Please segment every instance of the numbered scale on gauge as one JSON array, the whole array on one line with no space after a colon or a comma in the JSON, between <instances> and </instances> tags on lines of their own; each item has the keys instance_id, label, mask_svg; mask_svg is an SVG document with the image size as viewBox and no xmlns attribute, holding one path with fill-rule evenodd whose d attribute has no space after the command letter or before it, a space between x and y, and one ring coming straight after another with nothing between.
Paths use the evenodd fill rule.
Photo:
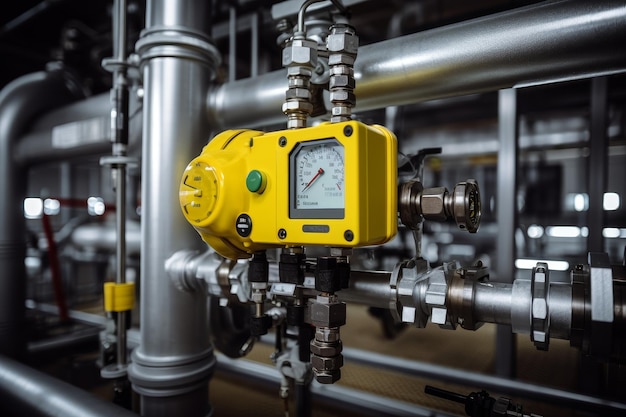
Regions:
<instances>
[{"instance_id":1,"label":"numbered scale on gauge","mask_svg":"<svg viewBox=\"0 0 626 417\"><path fill-rule=\"evenodd\" d=\"M345 205L344 147L335 139L326 139L303 144L297 149L293 163L295 170L295 194L294 209L302 214L311 210L311 218L342 218Z\"/></svg>"}]
</instances>

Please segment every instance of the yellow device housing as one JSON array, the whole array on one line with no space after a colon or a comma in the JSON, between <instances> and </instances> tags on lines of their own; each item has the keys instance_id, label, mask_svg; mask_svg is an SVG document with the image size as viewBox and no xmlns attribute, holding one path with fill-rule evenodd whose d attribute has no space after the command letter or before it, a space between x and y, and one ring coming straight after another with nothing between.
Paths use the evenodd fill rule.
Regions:
<instances>
[{"instance_id":1,"label":"yellow device housing","mask_svg":"<svg viewBox=\"0 0 626 417\"><path fill-rule=\"evenodd\" d=\"M395 135L382 126L369 126L356 121L325 123L314 127L265 133L252 130L229 130L219 134L203 148L202 153L189 163L182 177L179 196L183 214L207 243L223 256L231 259L246 258L256 251L272 248L311 245L321 245L337 247L352 247L373 245L385 243L397 234L397 141ZM318 156L327 169L319 168L314 176L303 183L304 176L317 166L310 163ZM321 201L309 201L307 193L314 185ZM330 206L322 209L307 208L317 204ZM317 177L323 173L324 188Z\"/></svg>"}]
</instances>

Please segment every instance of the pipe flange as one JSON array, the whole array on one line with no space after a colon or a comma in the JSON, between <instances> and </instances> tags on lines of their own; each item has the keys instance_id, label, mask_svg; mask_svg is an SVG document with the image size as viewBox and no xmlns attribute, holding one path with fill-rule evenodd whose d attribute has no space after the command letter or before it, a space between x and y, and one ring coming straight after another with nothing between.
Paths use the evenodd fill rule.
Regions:
<instances>
[{"instance_id":1,"label":"pipe flange","mask_svg":"<svg viewBox=\"0 0 626 417\"><path fill-rule=\"evenodd\" d=\"M196 60L204 63L208 65L212 68L217 68L221 63L221 56L219 51L203 33L179 26L155 26L141 31L141 37L137 42L135 48L140 57L140 65L151 59L159 57L175 57Z\"/></svg>"},{"instance_id":2,"label":"pipe flange","mask_svg":"<svg viewBox=\"0 0 626 417\"><path fill-rule=\"evenodd\" d=\"M463 270L463 285L462 290L461 315L463 319L460 324L464 329L475 331L485 323L477 322L474 314L475 296L475 286L488 279L489 275L488 268L483 265L481 261L479 261L470 267Z\"/></svg>"},{"instance_id":3,"label":"pipe flange","mask_svg":"<svg viewBox=\"0 0 626 417\"><path fill-rule=\"evenodd\" d=\"M549 332L550 322L548 298L549 290L549 271L547 263L543 262L539 262L533 269L532 273L531 290L532 297L531 316L531 338L538 350L548 350L549 340Z\"/></svg>"},{"instance_id":4,"label":"pipe flange","mask_svg":"<svg viewBox=\"0 0 626 417\"><path fill-rule=\"evenodd\" d=\"M390 282L390 310L393 317L396 322L405 323L412 323L419 328L424 328L427 324L428 318L419 301L424 298L428 281L425 277L425 273L429 270L428 263L422 259L413 259L408 261L397 264L391 275Z\"/></svg>"}]
</instances>

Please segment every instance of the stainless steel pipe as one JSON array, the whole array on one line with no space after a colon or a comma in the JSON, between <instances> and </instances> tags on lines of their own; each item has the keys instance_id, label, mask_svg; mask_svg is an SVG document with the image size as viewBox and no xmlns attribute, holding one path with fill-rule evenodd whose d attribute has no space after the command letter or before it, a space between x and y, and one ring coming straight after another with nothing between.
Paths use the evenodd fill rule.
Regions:
<instances>
[{"instance_id":1,"label":"stainless steel pipe","mask_svg":"<svg viewBox=\"0 0 626 417\"><path fill-rule=\"evenodd\" d=\"M369 271L361 271L355 270L350 273L349 287L338 292L337 294L341 301L382 308L390 308L390 302L395 295L390 286L390 279L391 273L387 272Z\"/></svg>"},{"instance_id":2,"label":"stainless steel pipe","mask_svg":"<svg viewBox=\"0 0 626 417\"><path fill-rule=\"evenodd\" d=\"M112 403L91 395L83 390L0 355L0 397L2 401L0 408L3 414L38 417L107 417L111 416L122 417L136 417L137 415Z\"/></svg>"},{"instance_id":3,"label":"stainless steel pipe","mask_svg":"<svg viewBox=\"0 0 626 417\"><path fill-rule=\"evenodd\" d=\"M384 397L368 392L361 391L336 384L330 385L325 385L314 382L311 387L314 403L319 401L320 405L326 406L365 416L388 417L412 416L435 417L453 417L450 414L397 400ZM264 388L273 388L278 392L282 376L276 368L256 362L244 359L232 359L220 354L217 368L228 375L242 378L246 384L253 383Z\"/></svg>"},{"instance_id":4,"label":"stainless steel pipe","mask_svg":"<svg viewBox=\"0 0 626 417\"><path fill-rule=\"evenodd\" d=\"M623 415L626 411L626 404L624 403L583 394L565 391L560 389L523 382L500 377L471 372L423 362L398 358L369 351L351 348L344 348L343 354L347 363L355 363L382 368L387 371L394 371L408 375L475 387L491 390L501 393L533 399L593 412L602 412L602 415Z\"/></svg>"},{"instance_id":5,"label":"stainless steel pipe","mask_svg":"<svg viewBox=\"0 0 626 417\"><path fill-rule=\"evenodd\" d=\"M13 157L17 164L30 166L41 163L49 163L55 161L65 161L94 155L98 156L110 153L111 147L110 108L110 94L104 93L68 105L60 106L40 117L33 123L29 131L21 136L15 145ZM141 147L141 113L138 102L134 99L131 103L129 154L138 155ZM55 135L63 134L64 138L70 144L63 146L55 142Z\"/></svg>"},{"instance_id":6,"label":"stainless steel pipe","mask_svg":"<svg viewBox=\"0 0 626 417\"><path fill-rule=\"evenodd\" d=\"M360 47L355 69L357 106L355 112L466 94L585 78L622 72L626 71L626 55L623 44L623 36L626 31L626 5L621 0L602 0L586 2L564 0L537 4ZM286 117L280 112L287 84L286 71L280 70L271 73L222 85L209 91L207 105L210 121L222 128L250 128L269 124L284 123Z\"/></svg>"},{"instance_id":7,"label":"stainless steel pipe","mask_svg":"<svg viewBox=\"0 0 626 417\"><path fill-rule=\"evenodd\" d=\"M145 94L143 120L141 270L141 329L140 346L133 352L129 375L134 390L140 394L141 413L145 416L174 416L204 417L211 414L208 396L208 382L215 364L215 360L209 337L206 295L195 292L184 292L176 289L165 269L165 260L172 254L183 249L201 249L204 244L183 217L178 202L178 190L180 177L186 165L197 153L208 137L209 130L204 111L204 98L196 92L206 90L220 57L205 35L208 31L208 2L201 0L186 1L174 0L152 0L147 2L146 28L136 46L142 62Z\"/></svg>"},{"instance_id":8,"label":"stainless steel pipe","mask_svg":"<svg viewBox=\"0 0 626 417\"><path fill-rule=\"evenodd\" d=\"M23 203L26 191L26 169L14 159L13 153L18 139L27 129L32 120L40 114L67 103L81 96L81 91L76 82L60 67L49 71L26 75L7 85L0 93L0 202L0 280L0 353L14 357L23 354L25 341L23 331L26 271L24 267L26 223L23 210Z\"/></svg>"},{"instance_id":9,"label":"stainless steel pipe","mask_svg":"<svg viewBox=\"0 0 626 417\"><path fill-rule=\"evenodd\" d=\"M101 223L91 223L78 226L71 234L71 240L73 244L84 247L114 252L116 248L117 234L113 224L109 223L99 224ZM140 254L141 241L140 230L140 226L139 222L128 220L126 227L126 235L127 253L132 256Z\"/></svg>"}]
</instances>

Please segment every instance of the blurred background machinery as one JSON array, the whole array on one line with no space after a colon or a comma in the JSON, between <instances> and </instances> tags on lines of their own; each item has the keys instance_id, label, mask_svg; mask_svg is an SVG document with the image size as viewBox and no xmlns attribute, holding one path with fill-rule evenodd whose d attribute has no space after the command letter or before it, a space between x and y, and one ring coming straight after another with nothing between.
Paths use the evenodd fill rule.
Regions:
<instances>
[{"instance_id":1,"label":"blurred background machinery","mask_svg":"<svg viewBox=\"0 0 626 417\"><path fill-rule=\"evenodd\" d=\"M626 122L626 5L621 1L400 1L336 0L330 1L30 0L0 5L0 246L0 407L1 415L144 416L273 415L530 415L587 416L626 415L626 277Z\"/></svg>"}]
</instances>

